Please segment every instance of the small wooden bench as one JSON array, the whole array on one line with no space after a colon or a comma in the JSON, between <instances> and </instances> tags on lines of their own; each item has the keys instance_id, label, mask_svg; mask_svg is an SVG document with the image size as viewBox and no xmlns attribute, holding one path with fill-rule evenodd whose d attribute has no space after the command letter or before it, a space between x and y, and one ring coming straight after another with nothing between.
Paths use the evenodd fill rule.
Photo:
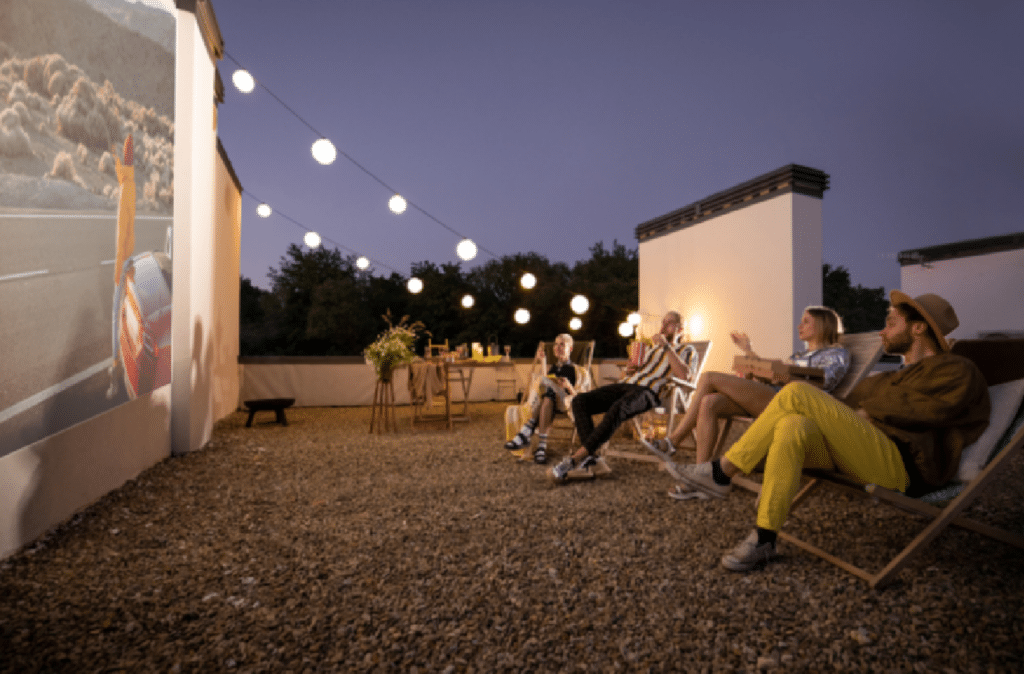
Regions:
<instances>
[{"instance_id":1,"label":"small wooden bench","mask_svg":"<svg viewBox=\"0 0 1024 674\"><path fill-rule=\"evenodd\" d=\"M276 415L276 422L286 426L288 425L284 410L294 404L295 398L277 398L275 399L263 399L249 400L244 402L245 407L249 409L249 415L245 426L251 428L255 414L259 411L274 411Z\"/></svg>"}]
</instances>

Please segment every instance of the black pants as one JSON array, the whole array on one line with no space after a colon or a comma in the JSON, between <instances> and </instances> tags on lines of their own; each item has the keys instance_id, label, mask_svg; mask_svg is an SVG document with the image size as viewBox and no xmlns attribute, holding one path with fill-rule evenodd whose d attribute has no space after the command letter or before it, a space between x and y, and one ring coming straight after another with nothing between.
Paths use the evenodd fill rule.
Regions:
<instances>
[{"instance_id":1,"label":"black pants","mask_svg":"<svg viewBox=\"0 0 1024 674\"><path fill-rule=\"evenodd\" d=\"M658 406L659 400L656 394L649 388L632 384L615 383L599 387L593 390L579 394L573 398L572 409L578 434L586 450L592 454L603 444L609 440L617 428L628 419ZM593 423L592 415L604 412L604 417L596 428Z\"/></svg>"}]
</instances>

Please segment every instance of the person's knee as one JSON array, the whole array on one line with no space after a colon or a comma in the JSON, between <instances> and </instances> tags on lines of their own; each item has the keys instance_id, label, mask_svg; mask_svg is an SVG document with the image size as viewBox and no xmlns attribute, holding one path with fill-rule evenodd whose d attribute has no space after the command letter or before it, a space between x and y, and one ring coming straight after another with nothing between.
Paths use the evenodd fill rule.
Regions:
<instances>
[{"instance_id":1,"label":"person's knee","mask_svg":"<svg viewBox=\"0 0 1024 674\"><path fill-rule=\"evenodd\" d=\"M699 415L705 418L709 415L716 417L722 416L722 412L728 401L727 397L718 393L714 393L706 396L701 400L699 410Z\"/></svg>"}]
</instances>

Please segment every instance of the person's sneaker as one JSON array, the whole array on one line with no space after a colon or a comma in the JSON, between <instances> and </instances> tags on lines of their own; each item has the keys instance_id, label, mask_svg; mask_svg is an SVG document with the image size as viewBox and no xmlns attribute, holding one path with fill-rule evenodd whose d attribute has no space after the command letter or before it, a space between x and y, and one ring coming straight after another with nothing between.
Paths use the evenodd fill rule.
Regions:
<instances>
[{"instance_id":1,"label":"person's sneaker","mask_svg":"<svg viewBox=\"0 0 1024 674\"><path fill-rule=\"evenodd\" d=\"M676 465L674 474L683 482L712 496L724 499L731 489L731 484L720 485L715 482L712 475L712 466L710 462L698 464Z\"/></svg>"},{"instance_id":2,"label":"person's sneaker","mask_svg":"<svg viewBox=\"0 0 1024 674\"><path fill-rule=\"evenodd\" d=\"M559 483L564 483L567 479L568 473L575 468L575 463L571 457L566 457L549 471L549 476L555 481Z\"/></svg>"},{"instance_id":3,"label":"person's sneaker","mask_svg":"<svg viewBox=\"0 0 1024 674\"><path fill-rule=\"evenodd\" d=\"M758 544L758 535L755 529L730 552L721 558L721 565L728 570L740 572L750 570L763 561L767 562L778 555L775 542Z\"/></svg>"},{"instance_id":4,"label":"person's sneaker","mask_svg":"<svg viewBox=\"0 0 1024 674\"><path fill-rule=\"evenodd\" d=\"M533 459L535 463L540 464L544 464L547 462L546 449L544 446L539 446L534 453Z\"/></svg>"},{"instance_id":5,"label":"person's sneaker","mask_svg":"<svg viewBox=\"0 0 1024 674\"><path fill-rule=\"evenodd\" d=\"M668 438L662 438L658 440L657 439L656 444L657 448L666 455L670 456L675 455L676 449Z\"/></svg>"}]
</instances>

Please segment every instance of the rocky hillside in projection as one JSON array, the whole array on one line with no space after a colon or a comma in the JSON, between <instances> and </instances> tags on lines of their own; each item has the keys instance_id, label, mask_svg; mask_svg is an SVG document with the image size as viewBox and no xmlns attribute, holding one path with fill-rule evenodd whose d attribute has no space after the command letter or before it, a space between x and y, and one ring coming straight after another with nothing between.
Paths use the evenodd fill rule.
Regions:
<instances>
[{"instance_id":1,"label":"rocky hillside in projection","mask_svg":"<svg viewBox=\"0 0 1024 674\"><path fill-rule=\"evenodd\" d=\"M124 94L113 81L123 79L122 64L112 60L103 70L110 76L100 80L92 76L86 67L59 52L24 53L7 41L0 42L0 207L76 209L114 209L118 192L113 156L129 132L134 135L138 207L144 211L170 213L173 205L173 120L148 101ZM139 58L156 64L152 52L165 52L158 45L124 29L84 5L66 0L31 0L41 6L81 9L106 32L107 40L123 40L122 49L111 49L112 54L147 42L150 55ZM146 76L168 81L173 92L173 57ZM48 38L37 30L38 42L43 46L72 42L51 27ZM0 35L8 36L12 5L4 0L0 15ZM87 60L95 70L106 47L89 50L87 45L79 45L77 50L91 51ZM155 92L156 88L138 84L132 90ZM37 27L42 24L37 16L29 24ZM63 17L60 25L75 24ZM85 31L91 41L96 34Z\"/></svg>"}]
</instances>

